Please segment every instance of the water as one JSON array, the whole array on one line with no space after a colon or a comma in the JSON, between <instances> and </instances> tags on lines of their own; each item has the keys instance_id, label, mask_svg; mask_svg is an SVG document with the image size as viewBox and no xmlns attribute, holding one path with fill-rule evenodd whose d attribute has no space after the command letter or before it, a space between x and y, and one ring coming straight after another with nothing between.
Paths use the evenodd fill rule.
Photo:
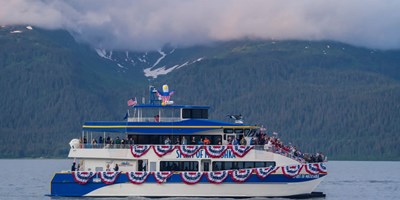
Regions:
<instances>
[{"instance_id":1,"label":"water","mask_svg":"<svg viewBox=\"0 0 400 200\"><path fill-rule=\"evenodd\" d=\"M368 162L364 161L360 162L352 161L331 161L327 164L329 173L325 180L315 190L323 192L327 195L326 200L345 199L400 199L400 174L398 170L400 169L400 162ZM80 199L78 198L52 198L44 195L50 193L50 182L54 173L63 170L69 169L71 164L71 160L59 160L24 159L20 160L0 160L1 179L0 190L0 199L20 200L24 199L59 199L63 200L72 199ZM109 198L111 199L147 199L145 198ZM181 199L179 198L166 198L169 199ZM192 198L196 200L202 198ZM251 198L255 200L261 198ZM84 198L88 200L93 198Z\"/></svg>"}]
</instances>

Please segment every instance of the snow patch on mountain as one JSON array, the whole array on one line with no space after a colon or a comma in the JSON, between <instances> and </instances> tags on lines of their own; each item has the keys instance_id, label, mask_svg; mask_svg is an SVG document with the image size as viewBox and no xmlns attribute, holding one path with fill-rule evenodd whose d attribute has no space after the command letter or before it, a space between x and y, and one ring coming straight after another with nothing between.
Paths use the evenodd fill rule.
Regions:
<instances>
[{"instance_id":1,"label":"snow patch on mountain","mask_svg":"<svg viewBox=\"0 0 400 200\"><path fill-rule=\"evenodd\" d=\"M161 56L153 65L154 68L162 59L164 59L167 54L166 55L163 51L159 50L158 51L161 55Z\"/></svg>"},{"instance_id":2,"label":"snow patch on mountain","mask_svg":"<svg viewBox=\"0 0 400 200\"><path fill-rule=\"evenodd\" d=\"M203 60L203 56L202 58L199 58L191 62L188 61L180 65L175 65L169 68L168 68L165 66L159 68L153 69L154 67L145 68L143 71L145 76L147 77L151 77L155 79L156 78L161 75L165 75L173 71L173 70L182 68L182 67L190 65L200 61ZM155 66L154 64L153 66Z\"/></svg>"},{"instance_id":3,"label":"snow patch on mountain","mask_svg":"<svg viewBox=\"0 0 400 200\"><path fill-rule=\"evenodd\" d=\"M22 31L20 30L15 30L13 31L9 32L11 33L22 33Z\"/></svg>"},{"instance_id":4,"label":"snow patch on mountain","mask_svg":"<svg viewBox=\"0 0 400 200\"><path fill-rule=\"evenodd\" d=\"M97 53L100 57L102 57L106 59L113 60L112 57L112 53L114 52L110 51L108 54L107 51L104 49L99 49L97 48L95 49Z\"/></svg>"}]
</instances>

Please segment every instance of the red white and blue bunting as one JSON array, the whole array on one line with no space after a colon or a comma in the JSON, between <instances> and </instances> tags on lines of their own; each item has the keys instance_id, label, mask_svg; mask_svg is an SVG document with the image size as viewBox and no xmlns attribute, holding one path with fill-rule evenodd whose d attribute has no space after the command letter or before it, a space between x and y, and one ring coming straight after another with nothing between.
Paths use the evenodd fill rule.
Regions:
<instances>
[{"instance_id":1,"label":"red white and blue bunting","mask_svg":"<svg viewBox=\"0 0 400 200\"><path fill-rule=\"evenodd\" d=\"M170 171L156 171L158 172L153 172L155 178L158 183L162 183L166 182L167 179L171 176L172 176L173 173Z\"/></svg>"},{"instance_id":2,"label":"red white and blue bunting","mask_svg":"<svg viewBox=\"0 0 400 200\"><path fill-rule=\"evenodd\" d=\"M287 176L292 178L293 177L297 176L300 172L303 166L304 165L290 165L288 166L282 166L282 170L283 174Z\"/></svg>"},{"instance_id":3,"label":"red white and blue bunting","mask_svg":"<svg viewBox=\"0 0 400 200\"><path fill-rule=\"evenodd\" d=\"M219 158L224 155L228 148L228 146L216 145L217 146L210 145L206 145L205 148L205 152L212 158Z\"/></svg>"},{"instance_id":4,"label":"red white and blue bunting","mask_svg":"<svg viewBox=\"0 0 400 200\"><path fill-rule=\"evenodd\" d=\"M96 174L95 172L87 171L75 171L77 172L72 172L72 175L76 183L77 182L79 184L85 184Z\"/></svg>"},{"instance_id":5,"label":"red white and blue bunting","mask_svg":"<svg viewBox=\"0 0 400 200\"><path fill-rule=\"evenodd\" d=\"M319 164L315 163L309 163L305 164L305 169L307 173L314 175L319 174Z\"/></svg>"},{"instance_id":6,"label":"red white and blue bunting","mask_svg":"<svg viewBox=\"0 0 400 200\"><path fill-rule=\"evenodd\" d=\"M171 152L175 149L175 146L173 145L154 145L153 148L154 152L160 157L162 157L167 154Z\"/></svg>"},{"instance_id":7,"label":"red white and blue bunting","mask_svg":"<svg viewBox=\"0 0 400 200\"><path fill-rule=\"evenodd\" d=\"M325 163L320 163L319 162L318 167L319 172L323 173L327 173L327 169L325 165Z\"/></svg>"},{"instance_id":8,"label":"red white and blue bunting","mask_svg":"<svg viewBox=\"0 0 400 200\"><path fill-rule=\"evenodd\" d=\"M120 173L120 172L103 171L102 172L98 172L103 183L108 184L113 184L116 180L118 177Z\"/></svg>"},{"instance_id":9,"label":"red white and blue bunting","mask_svg":"<svg viewBox=\"0 0 400 200\"><path fill-rule=\"evenodd\" d=\"M249 178L253 171L253 169L240 169L238 170L232 170L231 175L232 179L236 182L244 182Z\"/></svg>"},{"instance_id":10,"label":"red white and blue bunting","mask_svg":"<svg viewBox=\"0 0 400 200\"><path fill-rule=\"evenodd\" d=\"M254 146L250 146L238 145L232 145L234 146L230 146L233 153L235 155L239 157L244 157L253 147L254 149Z\"/></svg>"},{"instance_id":11,"label":"red white and blue bunting","mask_svg":"<svg viewBox=\"0 0 400 200\"><path fill-rule=\"evenodd\" d=\"M200 172L180 172L181 180L187 184L195 184L199 182L204 174L210 183L219 184L223 183L227 178L230 173L233 181L241 183L248 180L253 172L254 171L259 178L263 179L276 172L279 168L282 168L282 173L286 176L292 178L298 175L304 167L307 174L316 175L320 173L326 174L327 170L324 163L308 163L304 165L291 165L278 167L274 166L250 169L228 170L222 171ZM116 172L104 171L100 172L82 171L71 172L74 179L78 184L87 184L90 179L97 174L103 183L108 184L114 184L121 172ZM138 171L134 171L132 172L126 172L129 181L134 184L141 184L145 182L150 174L153 174L155 179L159 183L165 183L169 177L173 175L173 171L158 171L154 172Z\"/></svg>"},{"instance_id":12,"label":"red white and blue bunting","mask_svg":"<svg viewBox=\"0 0 400 200\"><path fill-rule=\"evenodd\" d=\"M131 147L131 151L132 155L136 158L138 158L142 156L147 153L148 150L150 149L151 145L132 145Z\"/></svg>"},{"instance_id":13,"label":"red white and blue bunting","mask_svg":"<svg viewBox=\"0 0 400 200\"><path fill-rule=\"evenodd\" d=\"M180 145L182 146L178 146L178 148L183 156L188 157L195 155L203 146L199 145Z\"/></svg>"},{"instance_id":14,"label":"red white and blue bunting","mask_svg":"<svg viewBox=\"0 0 400 200\"><path fill-rule=\"evenodd\" d=\"M183 181L184 182L187 184L195 184L199 182L203 174L203 172L198 172L198 171L196 172L181 172L180 174Z\"/></svg>"},{"instance_id":15,"label":"red white and blue bunting","mask_svg":"<svg viewBox=\"0 0 400 200\"><path fill-rule=\"evenodd\" d=\"M262 179L266 178L267 176L276 171L279 167L273 166L269 166L271 167L255 168L255 171L258 177Z\"/></svg>"},{"instance_id":16,"label":"red white and blue bunting","mask_svg":"<svg viewBox=\"0 0 400 200\"><path fill-rule=\"evenodd\" d=\"M141 171L136 171L134 172L126 172L126 174L130 182L136 184L141 184L145 182L147 178L150 173L151 172Z\"/></svg>"},{"instance_id":17,"label":"red white and blue bunting","mask_svg":"<svg viewBox=\"0 0 400 200\"><path fill-rule=\"evenodd\" d=\"M206 174L207 178L210 183L219 184L223 182L228 176L230 172L229 170L224 170L226 171L219 171L207 172Z\"/></svg>"}]
</instances>

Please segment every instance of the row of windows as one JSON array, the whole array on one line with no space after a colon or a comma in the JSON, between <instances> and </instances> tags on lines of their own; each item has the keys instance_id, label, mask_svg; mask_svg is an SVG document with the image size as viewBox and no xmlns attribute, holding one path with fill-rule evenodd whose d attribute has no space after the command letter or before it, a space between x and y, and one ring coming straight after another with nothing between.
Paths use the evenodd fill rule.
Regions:
<instances>
[{"instance_id":1,"label":"row of windows","mask_svg":"<svg viewBox=\"0 0 400 200\"><path fill-rule=\"evenodd\" d=\"M244 161L246 162L240 161L214 161L213 164L213 171L226 170L237 169L254 168L267 167L271 166L275 166L277 164L274 162L260 162Z\"/></svg>"},{"instance_id":2,"label":"row of windows","mask_svg":"<svg viewBox=\"0 0 400 200\"><path fill-rule=\"evenodd\" d=\"M161 161L160 164L160 171L199 171L199 166L198 161Z\"/></svg>"},{"instance_id":3,"label":"row of windows","mask_svg":"<svg viewBox=\"0 0 400 200\"><path fill-rule=\"evenodd\" d=\"M237 169L254 168L267 167L271 166L275 166L276 164L275 162L249 161L216 161L212 162L212 171L229 170ZM197 161L161 161L160 164L160 171L199 171L199 162ZM204 168L207 172L208 167L208 163L203 163L205 164Z\"/></svg>"}]
</instances>

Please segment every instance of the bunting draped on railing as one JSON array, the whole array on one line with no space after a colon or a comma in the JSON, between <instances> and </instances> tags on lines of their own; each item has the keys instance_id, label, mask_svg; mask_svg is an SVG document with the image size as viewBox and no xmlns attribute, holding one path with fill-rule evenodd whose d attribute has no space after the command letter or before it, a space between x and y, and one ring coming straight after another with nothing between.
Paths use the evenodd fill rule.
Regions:
<instances>
[{"instance_id":1,"label":"bunting draped on railing","mask_svg":"<svg viewBox=\"0 0 400 200\"><path fill-rule=\"evenodd\" d=\"M145 182L148 176L151 172L140 171L137 171L133 172L126 172L126 174L130 182L136 184L141 184Z\"/></svg>"},{"instance_id":2,"label":"bunting draped on railing","mask_svg":"<svg viewBox=\"0 0 400 200\"><path fill-rule=\"evenodd\" d=\"M171 176L172 176L173 172L169 171L156 171L158 172L153 172L154 177L158 183L161 183L159 184L166 182L167 179Z\"/></svg>"},{"instance_id":3,"label":"bunting draped on railing","mask_svg":"<svg viewBox=\"0 0 400 200\"><path fill-rule=\"evenodd\" d=\"M318 168L319 172L323 173L327 173L327 169L325 165L325 163L318 163Z\"/></svg>"},{"instance_id":4,"label":"bunting draped on railing","mask_svg":"<svg viewBox=\"0 0 400 200\"><path fill-rule=\"evenodd\" d=\"M113 184L116 180L118 177L120 173L120 172L103 171L102 172L98 172L103 183L108 184Z\"/></svg>"},{"instance_id":5,"label":"bunting draped on railing","mask_svg":"<svg viewBox=\"0 0 400 200\"><path fill-rule=\"evenodd\" d=\"M228 176L230 172L229 170L224 170L226 171L219 171L207 172L206 175L207 178L210 183L219 184L223 182Z\"/></svg>"},{"instance_id":6,"label":"bunting draped on railing","mask_svg":"<svg viewBox=\"0 0 400 200\"><path fill-rule=\"evenodd\" d=\"M255 168L255 170L254 170L259 178L263 179L265 178L272 173L276 171L279 167L269 166L271 167Z\"/></svg>"},{"instance_id":7,"label":"bunting draped on railing","mask_svg":"<svg viewBox=\"0 0 400 200\"><path fill-rule=\"evenodd\" d=\"M250 169L229 170L221 171L199 172L180 172L180 175L183 182L187 184L194 184L198 183L203 175L205 175L210 183L219 184L223 183L227 178L230 173L233 181L238 182L244 182L248 180L253 172L260 178L263 179L274 173L276 174L277 170L281 168L284 175L288 177L292 178L298 175L304 166L306 174L316 175L321 173L325 174L327 173L327 169L324 163L311 163L303 165L297 165L279 166L281 167L274 166ZM105 184L114 184L121 172L100 171L102 172L78 171L71 173L75 181L79 184L87 184L90 179L97 174L98 174L101 180ZM154 172L138 171L134 171L125 173L129 181L134 184L141 184L145 182L150 174L153 174L155 179L159 183L165 183L167 179L173 175L173 171L158 171Z\"/></svg>"},{"instance_id":8,"label":"bunting draped on railing","mask_svg":"<svg viewBox=\"0 0 400 200\"><path fill-rule=\"evenodd\" d=\"M178 148L183 156L187 157L195 155L203 146L197 145L182 145L178 146Z\"/></svg>"},{"instance_id":9,"label":"bunting draped on railing","mask_svg":"<svg viewBox=\"0 0 400 200\"><path fill-rule=\"evenodd\" d=\"M215 145L217 146L210 145L208 145L204 147L207 154L212 158L219 158L224 155L226 151L227 151L229 146Z\"/></svg>"},{"instance_id":10,"label":"bunting draped on railing","mask_svg":"<svg viewBox=\"0 0 400 200\"><path fill-rule=\"evenodd\" d=\"M185 182L187 184L195 184L199 182L203 174L203 172L198 172L198 171L196 172L180 172L181 177L184 183Z\"/></svg>"},{"instance_id":11,"label":"bunting draped on railing","mask_svg":"<svg viewBox=\"0 0 400 200\"><path fill-rule=\"evenodd\" d=\"M319 172L319 164L315 163L308 163L304 165L305 167L306 172L308 172L308 173L313 175L318 174L319 174L320 170Z\"/></svg>"},{"instance_id":12,"label":"bunting draped on railing","mask_svg":"<svg viewBox=\"0 0 400 200\"><path fill-rule=\"evenodd\" d=\"M230 146L233 153L235 155L239 157L243 157L255 146L251 146L237 145L233 145L231 146Z\"/></svg>"},{"instance_id":13,"label":"bunting draped on railing","mask_svg":"<svg viewBox=\"0 0 400 200\"><path fill-rule=\"evenodd\" d=\"M85 184L96 174L95 172L85 171L75 171L77 172L72 172L72 175L76 183L77 182L79 184Z\"/></svg>"},{"instance_id":14,"label":"bunting draped on railing","mask_svg":"<svg viewBox=\"0 0 400 200\"><path fill-rule=\"evenodd\" d=\"M138 158L142 156L147 153L148 150L150 149L151 145L132 145L131 148L131 152L134 157Z\"/></svg>"},{"instance_id":15,"label":"bunting draped on railing","mask_svg":"<svg viewBox=\"0 0 400 200\"><path fill-rule=\"evenodd\" d=\"M175 146L171 145L154 145L152 146L155 153L160 157L162 157L167 154L171 152L175 149Z\"/></svg>"},{"instance_id":16,"label":"bunting draped on railing","mask_svg":"<svg viewBox=\"0 0 400 200\"><path fill-rule=\"evenodd\" d=\"M249 178L253 171L253 169L241 169L237 170L233 170L231 171L231 175L232 179L236 182L244 182Z\"/></svg>"},{"instance_id":17,"label":"bunting draped on railing","mask_svg":"<svg viewBox=\"0 0 400 200\"><path fill-rule=\"evenodd\" d=\"M303 166L304 165L291 165L287 166L282 166L282 170L283 174L289 177L293 177L297 176L300 172Z\"/></svg>"},{"instance_id":18,"label":"bunting draped on railing","mask_svg":"<svg viewBox=\"0 0 400 200\"><path fill-rule=\"evenodd\" d=\"M226 146L228 145L203 145L205 146L199 145L176 145L178 146L172 145L131 145L131 152L134 158L138 158L144 155L148 152L151 147L157 156L162 157L171 152L177 148L184 157L189 157L195 155L199 151L204 148L207 155L212 158L219 158L225 155L226 151L230 149L234 155L240 157L244 157L250 150L254 148L254 146L232 145Z\"/></svg>"}]
</instances>

